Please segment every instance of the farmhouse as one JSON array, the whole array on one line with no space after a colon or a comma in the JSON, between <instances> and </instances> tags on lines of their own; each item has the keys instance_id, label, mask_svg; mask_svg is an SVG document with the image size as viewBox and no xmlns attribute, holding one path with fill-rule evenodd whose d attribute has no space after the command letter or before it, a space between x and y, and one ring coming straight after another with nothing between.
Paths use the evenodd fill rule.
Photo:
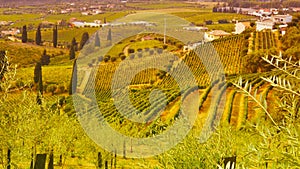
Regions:
<instances>
[{"instance_id":1,"label":"farmhouse","mask_svg":"<svg viewBox=\"0 0 300 169\"><path fill-rule=\"evenodd\" d=\"M290 15L276 15L272 16L273 23L274 22L278 24L284 24L292 22L292 16Z\"/></svg>"},{"instance_id":2,"label":"farmhouse","mask_svg":"<svg viewBox=\"0 0 300 169\"><path fill-rule=\"evenodd\" d=\"M206 31L209 29L206 27L201 27L195 26L193 27L186 27L182 28L185 30L192 31Z\"/></svg>"},{"instance_id":3,"label":"farmhouse","mask_svg":"<svg viewBox=\"0 0 300 169\"><path fill-rule=\"evenodd\" d=\"M273 29L274 23L272 20L266 20L262 21L257 21L256 24L256 31L260 31L268 29L271 30Z\"/></svg>"},{"instance_id":4,"label":"farmhouse","mask_svg":"<svg viewBox=\"0 0 300 169\"><path fill-rule=\"evenodd\" d=\"M250 24L250 22L237 22L235 25L235 30L234 34L240 34L246 30L246 29L251 27Z\"/></svg>"},{"instance_id":5,"label":"farmhouse","mask_svg":"<svg viewBox=\"0 0 300 169\"><path fill-rule=\"evenodd\" d=\"M84 27L85 25L85 23L84 22L74 21L76 22L71 22L71 26L74 27L81 28L79 27Z\"/></svg>"},{"instance_id":6,"label":"farmhouse","mask_svg":"<svg viewBox=\"0 0 300 169\"><path fill-rule=\"evenodd\" d=\"M211 41L221 38L228 36L232 35L231 34L222 30L214 30L210 32L205 32L205 40L207 41Z\"/></svg>"},{"instance_id":7,"label":"farmhouse","mask_svg":"<svg viewBox=\"0 0 300 169\"><path fill-rule=\"evenodd\" d=\"M287 29L288 25L286 24L284 25L279 25L279 32L280 32L282 36L286 34Z\"/></svg>"},{"instance_id":8,"label":"farmhouse","mask_svg":"<svg viewBox=\"0 0 300 169\"><path fill-rule=\"evenodd\" d=\"M12 29L5 31L1 31L1 34L4 36L16 35L20 33L20 30L18 29L12 28Z\"/></svg>"}]
</instances>

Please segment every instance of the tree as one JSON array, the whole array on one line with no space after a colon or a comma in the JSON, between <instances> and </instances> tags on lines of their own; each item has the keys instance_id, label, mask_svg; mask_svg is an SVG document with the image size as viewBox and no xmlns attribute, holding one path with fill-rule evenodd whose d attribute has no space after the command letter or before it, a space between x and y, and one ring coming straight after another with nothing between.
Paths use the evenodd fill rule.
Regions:
<instances>
[{"instance_id":1,"label":"tree","mask_svg":"<svg viewBox=\"0 0 300 169\"><path fill-rule=\"evenodd\" d=\"M88 41L89 37L89 36L88 32L84 32L81 39L79 49L81 50L84 46L87 41Z\"/></svg>"},{"instance_id":2,"label":"tree","mask_svg":"<svg viewBox=\"0 0 300 169\"><path fill-rule=\"evenodd\" d=\"M112 40L112 36L111 29L109 29L107 37L107 40L111 41Z\"/></svg>"},{"instance_id":3,"label":"tree","mask_svg":"<svg viewBox=\"0 0 300 169\"><path fill-rule=\"evenodd\" d=\"M56 49L57 45L58 37L58 32L57 25L55 25L55 27L53 29L53 47L55 47Z\"/></svg>"},{"instance_id":4,"label":"tree","mask_svg":"<svg viewBox=\"0 0 300 169\"><path fill-rule=\"evenodd\" d=\"M100 39L97 31L95 38L95 47L100 47Z\"/></svg>"},{"instance_id":5,"label":"tree","mask_svg":"<svg viewBox=\"0 0 300 169\"><path fill-rule=\"evenodd\" d=\"M41 33L41 26L39 25L36 32L36 39L35 40L37 45L41 45L42 44Z\"/></svg>"},{"instance_id":6,"label":"tree","mask_svg":"<svg viewBox=\"0 0 300 169\"><path fill-rule=\"evenodd\" d=\"M45 48L41 57L41 62L42 66L45 65L49 65L50 61L50 57L51 56L47 55Z\"/></svg>"},{"instance_id":7,"label":"tree","mask_svg":"<svg viewBox=\"0 0 300 169\"><path fill-rule=\"evenodd\" d=\"M34 82L37 83L38 83L37 90L38 88L37 99L36 97L37 104L41 105L42 103L41 96L42 98L43 90L42 74L42 64L39 62L37 62L34 70Z\"/></svg>"},{"instance_id":8,"label":"tree","mask_svg":"<svg viewBox=\"0 0 300 169\"><path fill-rule=\"evenodd\" d=\"M70 58L70 60L75 59L75 47L73 46L71 46L69 54Z\"/></svg>"},{"instance_id":9,"label":"tree","mask_svg":"<svg viewBox=\"0 0 300 169\"><path fill-rule=\"evenodd\" d=\"M22 29L22 43L26 43L28 41L27 34L27 28L25 24Z\"/></svg>"},{"instance_id":10,"label":"tree","mask_svg":"<svg viewBox=\"0 0 300 169\"><path fill-rule=\"evenodd\" d=\"M0 51L0 81L3 79L4 75L4 74L7 70L8 64L6 53L6 51Z\"/></svg>"},{"instance_id":11,"label":"tree","mask_svg":"<svg viewBox=\"0 0 300 169\"><path fill-rule=\"evenodd\" d=\"M75 37L72 39L71 46L73 46L75 51L79 50L78 49L78 45L76 41Z\"/></svg>"},{"instance_id":12,"label":"tree","mask_svg":"<svg viewBox=\"0 0 300 169\"><path fill-rule=\"evenodd\" d=\"M69 90L69 95L71 95L75 93L76 93L77 79L77 59L75 59L73 65L72 75L71 78Z\"/></svg>"},{"instance_id":13,"label":"tree","mask_svg":"<svg viewBox=\"0 0 300 169\"><path fill-rule=\"evenodd\" d=\"M41 71L41 66L42 66L40 62L37 62L34 70L34 82L37 83L38 83L39 79L39 77L41 73L42 69Z\"/></svg>"}]
</instances>

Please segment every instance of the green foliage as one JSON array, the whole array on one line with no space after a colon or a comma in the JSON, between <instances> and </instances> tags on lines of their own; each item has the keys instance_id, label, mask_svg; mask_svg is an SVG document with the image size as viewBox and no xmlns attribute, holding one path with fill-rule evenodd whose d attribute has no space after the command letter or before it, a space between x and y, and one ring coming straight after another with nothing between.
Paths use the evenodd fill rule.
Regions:
<instances>
[{"instance_id":1,"label":"green foliage","mask_svg":"<svg viewBox=\"0 0 300 169\"><path fill-rule=\"evenodd\" d=\"M42 66L40 62L37 62L34 70L34 83L38 83L39 81L40 75L42 71L42 67L41 69Z\"/></svg>"},{"instance_id":2,"label":"green foliage","mask_svg":"<svg viewBox=\"0 0 300 169\"><path fill-rule=\"evenodd\" d=\"M26 43L28 41L27 32L27 28L25 24L22 28L22 43Z\"/></svg>"},{"instance_id":3,"label":"green foliage","mask_svg":"<svg viewBox=\"0 0 300 169\"><path fill-rule=\"evenodd\" d=\"M7 70L8 64L8 62L6 54L8 52L4 51L0 51L0 82L1 82L4 76L4 74Z\"/></svg>"},{"instance_id":4,"label":"green foliage","mask_svg":"<svg viewBox=\"0 0 300 169\"><path fill-rule=\"evenodd\" d=\"M53 47L57 48L55 47L57 47L58 37L58 29L56 24L55 27L53 29Z\"/></svg>"},{"instance_id":5,"label":"green foliage","mask_svg":"<svg viewBox=\"0 0 300 169\"><path fill-rule=\"evenodd\" d=\"M41 30L41 26L39 25L36 31L35 43L38 45L42 45L42 41Z\"/></svg>"},{"instance_id":6,"label":"green foliage","mask_svg":"<svg viewBox=\"0 0 300 169\"><path fill-rule=\"evenodd\" d=\"M70 60L75 59L75 46L72 45L70 48L69 55Z\"/></svg>"},{"instance_id":7,"label":"green foliage","mask_svg":"<svg viewBox=\"0 0 300 169\"><path fill-rule=\"evenodd\" d=\"M44 53L41 55L41 62L42 66L47 65L49 65L50 61L50 56L47 54L46 49L42 52Z\"/></svg>"},{"instance_id":8,"label":"green foliage","mask_svg":"<svg viewBox=\"0 0 300 169\"><path fill-rule=\"evenodd\" d=\"M88 32L84 32L82 35L81 40L79 46L79 50L83 49L84 46L89 39L89 36Z\"/></svg>"},{"instance_id":9,"label":"green foliage","mask_svg":"<svg viewBox=\"0 0 300 169\"><path fill-rule=\"evenodd\" d=\"M69 95L71 95L75 93L76 93L77 81L77 59L75 59L73 65L72 75L71 78L69 88Z\"/></svg>"}]
</instances>

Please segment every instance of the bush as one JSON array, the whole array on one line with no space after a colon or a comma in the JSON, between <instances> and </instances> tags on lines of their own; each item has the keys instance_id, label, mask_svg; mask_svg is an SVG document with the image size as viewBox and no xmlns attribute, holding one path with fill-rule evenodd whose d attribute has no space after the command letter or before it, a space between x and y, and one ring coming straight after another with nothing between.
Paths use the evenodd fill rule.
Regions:
<instances>
[{"instance_id":1,"label":"bush","mask_svg":"<svg viewBox=\"0 0 300 169\"><path fill-rule=\"evenodd\" d=\"M126 58L125 54L124 56L123 54L120 58L122 59L120 60L125 60Z\"/></svg>"},{"instance_id":2,"label":"bush","mask_svg":"<svg viewBox=\"0 0 300 169\"><path fill-rule=\"evenodd\" d=\"M129 54L134 53L136 51L133 49L129 48L128 51Z\"/></svg>"},{"instance_id":3,"label":"bush","mask_svg":"<svg viewBox=\"0 0 300 169\"><path fill-rule=\"evenodd\" d=\"M116 57L111 57L111 62L115 62L116 61Z\"/></svg>"},{"instance_id":4,"label":"bush","mask_svg":"<svg viewBox=\"0 0 300 169\"><path fill-rule=\"evenodd\" d=\"M134 59L135 55L133 54L131 54L130 57L130 59Z\"/></svg>"},{"instance_id":5,"label":"bush","mask_svg":"<svg viewBox=\"0 0 300 169\"><path fill-rule=\"evenodd\" d=\"M48 84L46 91L52 94L53 96L57 88L57 85L53 84L49 85Z\"/></svg>"}]
</instances>

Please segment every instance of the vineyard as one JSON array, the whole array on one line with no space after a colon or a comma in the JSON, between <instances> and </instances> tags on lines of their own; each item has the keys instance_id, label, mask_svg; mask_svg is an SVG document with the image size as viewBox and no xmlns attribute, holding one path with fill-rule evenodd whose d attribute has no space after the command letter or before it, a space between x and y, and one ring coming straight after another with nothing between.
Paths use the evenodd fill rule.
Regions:
<instances>
[{"instance_id":1,"label":"vineyard","mask_svg":"<svg viewBox=\"0 0 300 169\"><path fill-rule=\"evenodd\" d=\"M274 33L270 30L264 30L266 31L261 31L257 32L257 31L252 33L252 51L263 51L272 54L278 54L279 47L278 43L279 44L278 36L276 32Z\"/></svg>"},{"instance_id":2,"label":"vineyard","mask_svg":"<svg viewBox=\"0 0 300 169\"><path fill-rule=\"evenodd\" d=\"M0 165L7 169L14 168L33 168L37 155L41 153L47 154L48 169L54 164L55 168L212 168L216 168L221 164L224 157L236 156L238 168L285 168L300 167L298 126L299 100L299 62L292 63L291 59L284 59L280 56L268 56L264 54L278 54L280 46L278 34L270 31L263 31L237 35L208 42L203 42L193 50L183 51L183 43L176 39L153 34L140 34L117 43L102 56L93 42L87 47L85 55L76 59L71 76L71 67L58 59L67 51L59 49L49 50L56 65L44 66L42 71L45 85L41 105L37 104L36 90L37 86L30 80L25 82L25 79L33 79L33 67L23 68L21 73L10 72L3 78L9 82L0 83L1 94L0 121ZM156 138L167 133L179 140L178 144L159 155L148 158L135 159L131 158L145 142L138 146L131 140ZM101 133L106 136L99 138L115 147L113 151L102 148L94 142L98 131L94 124L110 126L111 130L131 138L115 146L115 140L110 138L108 131ZM258 62L271 65L272 69L255 73L251 70L246 74L250 62L248 56L255 56L251 63ZM38 59L39 55L33 55L30 51L37 50L42 51L40 47L35 48L25 45L12 57L16 59L26 48L33 59ZM73 95L67 96L66 92L71 78L78 89L72 91ZM145 149L145 155L151 151L163 149L162 145L152 145L151 150ZM182 140L178 139L184 129L191 127ZM101 43L105 44L101 50L105 51L109 40L101 39ZM176 125L181 128L168 133ZM96 136L87 135L89 130L93 131ZM181 14L192 18L199 13L189 15ZM190 116L195 113L195 122ZM67 40L72 37L65 34ZM54 85L56 90L50 90ZM100 33L107 34L106 30Z\"/></svg>"}]
</instances>

